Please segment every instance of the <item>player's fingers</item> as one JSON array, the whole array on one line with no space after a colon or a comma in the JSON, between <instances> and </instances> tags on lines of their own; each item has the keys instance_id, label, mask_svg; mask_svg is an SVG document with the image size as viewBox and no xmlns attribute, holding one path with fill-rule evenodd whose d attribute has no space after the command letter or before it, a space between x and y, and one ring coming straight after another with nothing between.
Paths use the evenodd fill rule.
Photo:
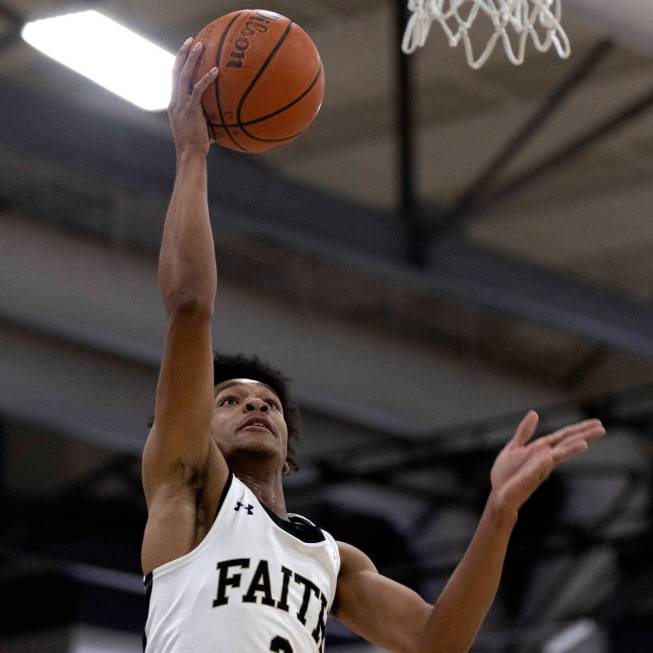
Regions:
<instances>
[{"instance_id":1,"label":"player's fingers","mask_svg":"<svg viewBox=\"0 0 653 653\"><path fill-rule=\"evenodd\" d=\"M535 432L539 419L539 415L534 410L530 410L521 421L517 428L513 437L509 444L511 446L523 446L532 436Z\"/></svg>"},{"instance_id":2,"label":"player's fingers","mask_svg":"<svg viewBox=\"0 0 653 653\"><path fill-rule=\"evenodd\" d=\"M182 45L176 55L172 71L172 78L173 92L177 90L179 82L179 77L184 64L188 55L189 48L193 40L193 37L189 37Z\"/></svg>"},{"instance_id":3,"label":"player's fingers","mask_svg":"<svg viewBox=\"0 0 653 653\"><path fill-rule=\"evenodd\" d=\"M588 442L582 437L576 437L565 441L556 446L551 452L556 465L577 455L584 452L588 449Z\"/></svg>"},{"instance_id":4,"label":"player's fingers","mask_svg":"<svg viewBox=\"0 0 653 653\"><path fill-rule=\"evenodd\" d=\"M605 429L599 419L589 419L565 427L543 438L544 441L550 446L555 446L559 443L567 439L580 435L592 438L599 437L605 433Z\"/></svg>"},{"instance_id":5,"label":"player's fingers","mask_svg":"<svg viewBox=\"0 0 653 653\"><path fill-rule=\"evenodd\" d=\"M180 95L184 94L188 95L192 93L192 77L196 66L203 48L203 44L197 40L190 50L180 72L179 79L178 91Z\"/></svg>"},{"instance_id":6,"label":"player's fingers","mask_svg":"<svg viewBox=\"0 0 653 653\"><path fill-rule=\"evenodd\" d=\"M192 97L192 103L199 103L204 92L217 77L218 75L218 69L215 66L200 78L193 88Z\"/></svg>"},{"instance_id":7,"label":"player's fingers","mask_svg":"<svg viewBox=\"0 0 653 653\"><path fill-rule=\"evenodd\" d=\"M601 438L606 435L606 429L600 424L591 427L584 431L581 435L586 442L590 442Z\"/></svg>"}]
</instances>

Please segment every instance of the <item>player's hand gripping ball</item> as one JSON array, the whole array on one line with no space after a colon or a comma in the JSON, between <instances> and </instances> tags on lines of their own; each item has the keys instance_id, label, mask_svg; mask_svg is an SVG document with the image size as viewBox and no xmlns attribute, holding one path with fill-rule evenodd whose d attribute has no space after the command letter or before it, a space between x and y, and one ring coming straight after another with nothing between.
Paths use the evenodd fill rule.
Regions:
<instances>
[{"instance_id":1,"label":"player's hand gripping ball","mask_svg":"<svg viewBox=\"0 0 653 653\"><path fill-rule=\"evenodd\" d=\"M203 43L204 47L193 78L193 84L215 65L219 68L217 80L209 86L202 96L202 104L211 138L224 147L241 152L263 152L293 140L311 124L320 109L324 91L324 71L318 51L310 37L296 24L284 16L264 10L244 10L231 13L215 20L200 31L195 40Z\"/></svg>"}]
</instances>

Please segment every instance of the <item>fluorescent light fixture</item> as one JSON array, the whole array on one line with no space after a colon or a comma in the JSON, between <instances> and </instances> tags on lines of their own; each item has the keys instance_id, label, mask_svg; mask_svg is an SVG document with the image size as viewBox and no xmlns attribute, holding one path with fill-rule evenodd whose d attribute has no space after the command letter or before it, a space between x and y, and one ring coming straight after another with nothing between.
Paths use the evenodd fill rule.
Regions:
<instances>
[{"instance_id":1,"label":"fluorescent light fixture","mask_svg":"<svg viewBox=\"0 0 653 653\"><path fill-rule=\"evenodd\" d=\"M22 38L33 47L143 109L151 111L161 110L167 107L171 91L171 75L174 59L172 54L95 10L89 10L35 21L26 24L22 31Z\"/></svg>"}]
</instances>

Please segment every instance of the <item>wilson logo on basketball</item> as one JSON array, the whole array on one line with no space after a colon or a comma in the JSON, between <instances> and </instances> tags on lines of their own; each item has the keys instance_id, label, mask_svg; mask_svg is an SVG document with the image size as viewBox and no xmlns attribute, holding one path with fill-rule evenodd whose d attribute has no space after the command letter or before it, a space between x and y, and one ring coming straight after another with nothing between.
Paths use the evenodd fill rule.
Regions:
<instances>
[{"instance_id":1,"label":"wilson logo on basketball","mask_svg":"<svg viewBox=\"0 0 653 653\"><path fill-rule=\"evenodd\" d=\"M251 39L260 33L266 33L268 29L267 25L278 18L273 15L266 15L259 12L249 18L235 40L233 46L234 50L229 54L230 58L226 67L235 68L242 68L247 52L251 45Z\"/></svg>"}]
</instances>

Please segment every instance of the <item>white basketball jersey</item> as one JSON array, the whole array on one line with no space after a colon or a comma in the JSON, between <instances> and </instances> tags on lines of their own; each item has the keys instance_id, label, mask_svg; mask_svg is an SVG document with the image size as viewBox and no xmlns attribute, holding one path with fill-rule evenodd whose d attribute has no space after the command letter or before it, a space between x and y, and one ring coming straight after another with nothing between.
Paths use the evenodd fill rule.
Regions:
<instances>
[{"instance_id":1,"label":"white basketball jersey","mask_svg":"<svg viewBox=\"0 0 653 653\"><path fill-rule=\"evenodd\" d=\"M316 653L323 651L327 615L334 599L340 563L338 549L333 537L297 515L291 515L290 522L281 519L264 506L242 482L231 474L221 497L215 522L202 542L190 553L157 568L145 578L149 607L144 639L145 653Z\"/></svg>"}]
</instances>

